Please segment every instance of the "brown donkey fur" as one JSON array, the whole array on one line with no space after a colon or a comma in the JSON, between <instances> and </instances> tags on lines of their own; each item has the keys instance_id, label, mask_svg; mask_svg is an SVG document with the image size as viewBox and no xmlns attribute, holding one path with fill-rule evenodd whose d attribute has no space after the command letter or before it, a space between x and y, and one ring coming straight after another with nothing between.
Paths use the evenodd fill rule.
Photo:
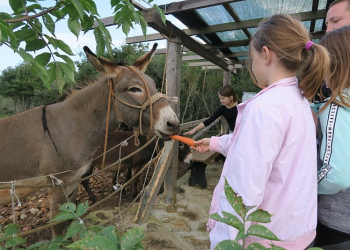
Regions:
<instances>
[{"instance_id":1,"label":"brown donkey fur","mask_svg":"<svg viewBox=\"0 0 350 250\"><path fill-rule=\"evenodd\" d=\"M113 89L116 97L127 103L138 106L142 105L149 97L139 74L143 77L148 87L151 96L158 92L153 80L148 76L144 72L155 50L155 45L151 51L137 60L131 68L120 66L109 60L102 57L98 58L86 46L84 49L90 62L104 75L99 79L83 88L74 92L64 101L49 105L37 107L19 114L9 117L0 120L0 182L16 181L17 185L35 185L52 184L54 180L47 176L52 175L66 183L81 177L86 172L92 161L92 157L99 146L103 144L106 124L108 98L109 94L108 78L112 78L114 82ZM179 121L170 106L163 98L153 103L153 125L150 132L154 133L164 139L169 139L167 136L179 133ZM109 125L110 130L115 128L122 122L135 128L139 127L140 108L127 106L115 98L117 114L111 106ZM67 199L60 187L49 188L50 200L50 214L52 219L58 212L58 205L65 203ZM142 127L145 132L150 130L150 105L142 114ZM69 201L75 203L76 193L79 183L64 188ZM11 200L10 189L0 189L0 205L9 204ZM17 188L16 193L20 199L37 190L32 188ZM53 228L54 235L63 233L66 226L61 224Z\"/></svg>"}]
</instances>

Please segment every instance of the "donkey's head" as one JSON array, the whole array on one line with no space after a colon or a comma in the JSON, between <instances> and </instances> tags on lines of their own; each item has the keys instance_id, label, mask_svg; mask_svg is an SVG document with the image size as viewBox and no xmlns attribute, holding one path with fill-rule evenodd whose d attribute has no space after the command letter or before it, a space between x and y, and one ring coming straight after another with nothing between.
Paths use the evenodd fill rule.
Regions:
<instances>
[{"instance_id":1,"label":"donkey's head","mask_svg":"<svg viewBox=\"0 0 350 250\"><path fill-rule=\"evenodd\" d=\"M112 61L102 57L98 58L89 48L85 46L84 50L88 58L94 67L105 76L109 78L109 83L113 85L114 97L119 118L127 125L136 128L142 128L143 132L151 132L156 134L163 139L169 139L168 135L178 134L180 123L176 115L166 100L166 96L158 93L154 80L144 73L158 44L155 44L151 51L141 57L131 66L122 66L118 65ZM153 102L152 106L148 104Z\"/></svg>"}]
</instances>

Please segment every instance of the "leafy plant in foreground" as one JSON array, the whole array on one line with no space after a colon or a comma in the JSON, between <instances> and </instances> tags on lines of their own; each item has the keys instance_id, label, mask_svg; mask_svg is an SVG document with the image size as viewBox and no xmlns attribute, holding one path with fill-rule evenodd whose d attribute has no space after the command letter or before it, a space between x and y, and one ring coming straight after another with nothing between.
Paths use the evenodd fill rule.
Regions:
<instances>
[{"instance_id":1,"label":"leafy plant in foreground","mask_svg":"<svg viewBox=\"0 0 350 250\"><path fill-rule=\"evenodd\" d=\"M244 249L245 239L249 236L254 236L259 237L265 239L276 241L280 241L278 237L266 227L259 224L253 224L247 230L245 225L247 221L254 222L263 223L267 223L271 222L272 215L266 211L261 209L258 209L249 214L247 213L257 206L245 206L241 197L236 194L225 178L225 194L227 199L232 207L240 218L237 217L237 216L224 211L222 213L223 217L216 213L210 215L210 218L215 220L226 224L233 227L238 230L238 234L234 240L225 240L221 242L215 246L215 250L240 250ZM263 250L267 249L278 250L285 250L284 248L271 244L271 248L267 248L258 243L251 243L247 248L247 250ZM319 250L322 248L309 248L309 250ZM242 245L238 242L241 241Z\"/></svg>"},{"instance_id":2,"label":"leafy plant in foreground","mask_svg":"<svg viewBox=\"0 0 350 250\"><path fill-rule=\"evenodd\" d=\"M144 249L141 244L141 241L145 236L141 228L133 228L122 234L118 233L114 226L109 226L105 227L101 226L97 226L87 227L80 217L86 213L88 209L88 202L82 203L77 206L72 203L66 203L59 207L60 211L51 222L72 220L64 236L58 236L49 241L42 241L25 248L28 250L60 249L64 247L70 249L88 249L121 250L133 250ZM26 240L20 237L17 237L18 229L16 225L10 224L4 228L4 232L3 233L0 225L0 250L4 250L25 244ZM76 242L71 242L73 238ZM24 249L15 247L15 249Z\"/></svg>"}]
</instances>

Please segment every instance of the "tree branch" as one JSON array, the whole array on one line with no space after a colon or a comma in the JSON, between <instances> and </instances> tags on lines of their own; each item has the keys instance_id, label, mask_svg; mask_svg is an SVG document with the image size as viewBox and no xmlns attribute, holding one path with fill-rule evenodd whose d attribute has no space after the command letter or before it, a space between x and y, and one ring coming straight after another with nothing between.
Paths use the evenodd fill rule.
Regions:
<instances>
[{"instance_id":1,"label":"tree branch","mask_svg":"<svg viewBox=\"0 0 350 250\"><path fill-rule=\"evenodd\" d=\"M58 9L61 7L59 6L54 6L56 7L52 7L41 12L35 15L30 16L26 15L24 17L13 19L7 20L3 20L7 23L15 23L19 22L26 21L37 18L38 17L42 16L48 13Z\"/></svg>"}]
</instances>

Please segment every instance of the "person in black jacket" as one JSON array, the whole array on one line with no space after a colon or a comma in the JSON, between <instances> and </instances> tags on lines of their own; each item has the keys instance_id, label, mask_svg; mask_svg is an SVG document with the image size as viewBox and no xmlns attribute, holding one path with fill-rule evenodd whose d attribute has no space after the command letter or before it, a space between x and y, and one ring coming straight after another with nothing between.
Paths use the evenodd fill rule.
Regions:
<instances>
[{"instance_id":1,"label":"person in black jacket","mask_svg":"<svg viewBox=\"0 0 350 250\"><path fill-rule=\"evenodd\" d=\"M229 85L224 85L218 92L219 97L222 105L214 112L212 116L207 119L203 122L199 124L191 130L183 134L186 135L191 135L204 128L208 126L218 118L218 117L223 116L226 120L228 122L229 128L229 133L232 133L234 129L236 121L237 113L238 113L237 106L238 102L233 88Z\"/></svg>"}]
</instances>

